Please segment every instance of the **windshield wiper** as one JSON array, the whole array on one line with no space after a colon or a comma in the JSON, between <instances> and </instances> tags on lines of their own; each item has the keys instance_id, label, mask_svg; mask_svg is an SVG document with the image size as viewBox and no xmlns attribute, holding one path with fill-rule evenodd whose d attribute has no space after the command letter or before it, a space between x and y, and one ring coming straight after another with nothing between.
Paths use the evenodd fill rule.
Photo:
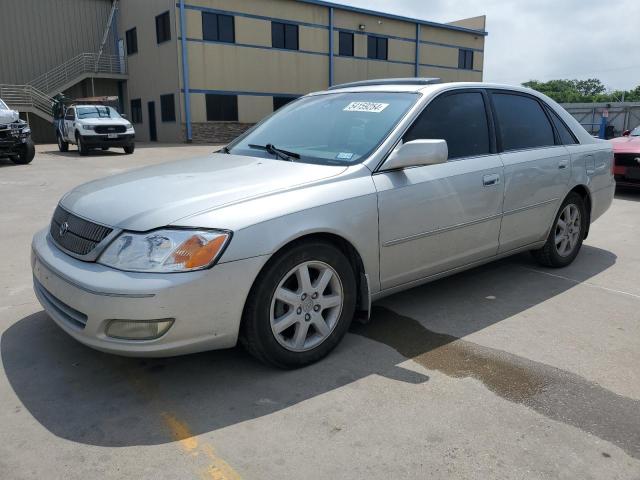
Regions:
<instances>
[{"instance_id":1,"label":"windshield wiper","mask_svg":"<svg viewBox=\"0 0 640 480\"><path fill-rule=\"evenodd\" d=\"M294 152L290 152L282 149L277 148L272 144L269 143L263 146L261 145L249 144L248 146L251 148L264 150L271 154L276 156L283 160L288 161L293 161L293 159L299 159L301 158L299 154Z\"/></svg>"}]
</instances>

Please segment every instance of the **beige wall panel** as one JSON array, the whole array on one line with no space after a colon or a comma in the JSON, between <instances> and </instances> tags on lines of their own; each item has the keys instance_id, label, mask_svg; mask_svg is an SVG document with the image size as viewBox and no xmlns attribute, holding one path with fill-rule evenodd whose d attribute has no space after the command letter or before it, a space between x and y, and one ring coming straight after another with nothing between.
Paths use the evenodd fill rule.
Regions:
<instances>
[{"instance_id":1,"label":"beige wall panel","mask_svg":"<svg viewBox=\"0 0 640 480\"><path fill-rule=\"evenodd\" d=\"M363 35L355 34L354 37L354 56L367 57L367 36Z\"/></svg>"},{"instance_id":2,"label":"beige wall panel","mask_svg":"<svg viewBox=\"0 0 640 480\"><path fill-rule=\"evenodd\" d=\"M128 57L129 78L125 85L128 100L124 110L130 115L130 99L142 99L143 124L135 125L137 139L147 141L149 137L148 101L155 101L158 140L163 141L180 141L180 126L183 110L179 92L179 74L178 64L180 60L178 46L178 11L175 7L175 0L150 0L143 2L129 1L120 3L120 16L118 24L121 39L125 37L125 31L135 27L137 31L138 53ZM168 10L171 15L171 41L157 45L154 17ZM174 93L176 101L176 122L162 123L160 115L160 95Z\"/></svg>"},{"instance_id":3,"label":"beige wall panel","mask_svg":"<svg viewBox=\"0 0 640 480\"><path fill-rule=\"evenodd\" d=\"M203 39L202 24L202 16L200 11L185 9L185 23L187 35L187 38ZM179 30L179 9L176 9L176 15L178 19L177 25Z\"/></svg>"},{"instance_id":4,"label":"beige wall panel","mask_svg":"<svg viewBox=\"0 0 640 480\"><path fill-rule=\"evenodd\" d=\"M479 70L483 70L484 64L484 52L476 52L478 51L474 52L474 69Z\"/></svg>"},{"instance_id":5,"label":"beige wall panel","mask_svg":"<svg viewBox=\"0 0 640 480\"><path fill-rule=\"evenodd\" d=\"M206 108L205 95L201 94L194 94L190 94L191 118L193 123L199 123L207 121L206 116Z\"/></svg>"},{"instance_id":6,"label":"beige wall panel","mask_svg":"<svg viewBox=\"0 0 640 480\"><path fill-rule=\"evenodd\" d=\"M282 19L325 25L328 25L328 8L289 0L188 0L188 4L234 12L239 12Z\"/></svg>"},{"instance_id":7,"label":"beige wall panel","mask_svg":"<svg viewBox=\"0 0 640 480\"><path fill-rule=\"evenodd\" d=\"M188 44L191 88L217 90L300 94L326 88L328 83L328 56L296 53L278 50L256 49L230 45L196 43L192 42Z\"/></svg>"},{"instance_id":8,"label":"beige wall panel","mask_svg":"<svg viewBox=\"0 0 640 480\"><path fill-rule=\"evenodd\" d=\"M236 16L235 19L235 28L236 42L242 44L247 44L271 47L271 23L267 21L258 19Z\"/></svg>"},{"instance_id":9,"label":"beige wall panel","mask_svg":"<svg viewBox=\"0 0 640 480\"><path fill-rule=\"evenodd\" d=\"M299 46L300 50L312 51L316 52L325 53L329 52L328 44L329 40L329 34L328 30L310 27L300 26L299 29Z\"/></svg>"},{"instance_id":10,"label":"beige wall panel","mask_svg":"<svg viewBox=\"0 0 640 480\"><path fill-rule=\"evenodd\" d=\"M358 31L360 23L366 25L365 33L389 35L411 39L415 39L415 32L416 28L414 23L406 22L347 11L336 8L334 11L334 22L335 28L343 28Z\"/></svg>"},{"instance_id":11,"label":"beige wall panel","mask_svg":"<svg viewBox=\"0 0 640 480\"><path fill-rule=\"evenodd\" d=\"M458 67L458 53L460 51L456 48L443 47L429 44L420 44L420 63L425 64L447 66L454 67ZM477 54L478 52L473 53Z\"/></svg>"},{"instance_id":12,"label":"beige wall panel","mask_svg":"<svg viewBox=\"0 0 640 480\"><path fill-rule=\"evenodd\" d=\"M269 96L238 96L238 114L239 122L244 123L256 123L266 116L273 112L273 97Z\"/></svg>"},{"instance_id":13,"label":"beige wall panel","mask_svg":"<svg viewBox=\"0 0 640 480\"><path fill-rule=\"evenodd\" d=\"M484 36L479 35L431 27L422 25L421 28L421 40L428 41L456 46L483 49L484 45Z\"/></svg>"},{"instance_id":14,"label":"beige wall panel","mask_svg":"<svg viewBox=\"0 0 640 480\"><path fill-rule=\"evenodd\" d=\"M379 61L372 61L342 57L338 57L334 59L335 63L334 80L336 84L362 80L369 79L397 77L412 77L414 74L414 65L408 65L396 64Z\"/></svg>"},{"instance_id":15,"label":"beige wall panel","mask_svg":"<svg viewBox=\"0 0 640 480\"><path fill-rule=\"evenodd\" d=\"M389 39L388 44L388 56L389 60L396 61L402 61L415 62L415 42L408 42L391 39Z\"/></svg>"}]
</instances>

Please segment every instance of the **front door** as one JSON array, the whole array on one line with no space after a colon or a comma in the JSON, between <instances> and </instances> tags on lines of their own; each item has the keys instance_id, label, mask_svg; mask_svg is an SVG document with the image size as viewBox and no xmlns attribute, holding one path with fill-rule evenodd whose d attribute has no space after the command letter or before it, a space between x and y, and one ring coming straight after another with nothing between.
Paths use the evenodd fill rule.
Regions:
<instances>
[{"instance_id":1,"label":"front door","mask_svg":"<svg viewBox=\"0 0 640 480\"><path fill-rule=\"evenodd\" d=\"M552 222L566 192L571 170L571 156L569 151L555 135L549 115L539 101L534 97L516 92L494 91L491 95L495 110L497 127L502 148L501 157L505 167L505 184L504 213L500 237L500 252L502 253L545 240Z\"/></svg>"},{"instance_id":2,"label":"front door","mask_svg":"<svg viewBox=\"0 0 640 480\"><path fill-rule=\"evenodd\" d=\"M152 102L148 102L148 106L149 128L149 135L150 141L157 141L156 117L155 108L155 102L151 101Z\"/></svg>"},{"instance_id":3,"label":"front door","mask_svg":"<svg viewBox=\"0 0 640 480\"><path fill-rule=\"evenodd\" d=\"M74 136L75 128L74 123L75 125L75 110L72 106L66 110L65 115L63 122L63 137L68 140L75 141Z\"/></svg>"},{"instance_id":4,"label":"front door","mask_svg":"<svg viewBox=\"0 0 640 480\"><path fill-rule=\"evenodd\" d=\"M381 284L383 289L388 289L496 255L498 246L503 196L503 166L495 145L491 120L487 113L488 96L480 90L456 90L442 94L429 104L403 138L403 142L419 139L443 139L447 141L450 161L442 164L408 168L400 171L380 172L372 175L378 192Z\"/></svg>"}]
</instances>

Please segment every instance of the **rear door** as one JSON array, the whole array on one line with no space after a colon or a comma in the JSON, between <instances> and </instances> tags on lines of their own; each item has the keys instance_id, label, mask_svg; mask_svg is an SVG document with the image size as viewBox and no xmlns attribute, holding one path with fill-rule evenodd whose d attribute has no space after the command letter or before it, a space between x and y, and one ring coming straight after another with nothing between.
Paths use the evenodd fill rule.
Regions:
<instances>
[{"instance_id":1,"label":"rear door","mask_svg":"<svg viewBox=\"0 0 640 480\"><path fill-rule=\"evenodd\" d=\"M384 290L495 255L497 251L503 198L503 165L496 151L491 118L488 112L488 96L481 89L456 90L442 94L428 105L403 137L404 142L419 139L445 139L449 149L449 161L443 164L415 167L397 171L379 172L372 176L378 192L381 284Z\"/></svg>"},{"instance_id":2,"label":"rear door","mask_svg":"<svg viewBox=\"0 0 640 480\"><path fill-rule=\"evenodd\" d=\"M505 182L503 219L500 236L500 253L507 252L545 239L549 228L566 193L571 171L571 156L567 148L562 145L552 125L552 120L543 104L535 97L524 93L501 90L493 90L491 96L495 117L498 142L504 167Z\"/></svg>"}]
</instances>

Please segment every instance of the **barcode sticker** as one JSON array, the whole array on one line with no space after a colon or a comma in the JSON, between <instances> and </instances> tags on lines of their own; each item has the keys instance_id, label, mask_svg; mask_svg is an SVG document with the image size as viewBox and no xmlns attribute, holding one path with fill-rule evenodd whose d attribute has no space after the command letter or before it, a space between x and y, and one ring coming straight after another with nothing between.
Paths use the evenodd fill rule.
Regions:
<instances>
[{"instance_id":1,"label":"barcode sticker","mask_svg":"<svg viewBox=\"0 0 640 480\"><path fill-rule=\"evenodd\" d=\"M342 111L355 112L381 113L383 110L390 105L386 103L366 102L352 102L346 106Z\"/></svg>"}]
</instances>

